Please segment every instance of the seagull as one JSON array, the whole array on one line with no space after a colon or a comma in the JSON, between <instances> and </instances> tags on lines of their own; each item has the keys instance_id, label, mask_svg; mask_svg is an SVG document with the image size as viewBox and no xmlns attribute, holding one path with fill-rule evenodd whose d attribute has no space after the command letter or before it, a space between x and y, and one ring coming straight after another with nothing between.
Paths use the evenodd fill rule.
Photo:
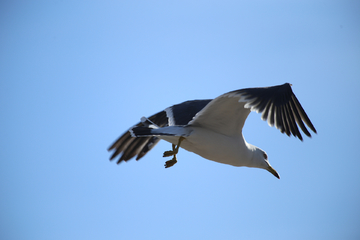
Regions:
<instances>
[{"instance_id":1,"label":"seagull","mask_svg":"<svg viewBox=\"0 0 360 240\"><path fill-rule=\"evenodd\" d=\"M280 132L290 136L292 135L304 141L298 127L309 137L312 137L305 124L315 133L318 133L291 88L292 84L286 83L281 85L257 88L246 88L228 92L214 99L186 101L172 106L147 118L142 117L140 122L133 126L121 136L109 147L108 151L115 150L109 160L112 160L122 153L117 162L127 161L136 156L136 160L140 159L147 153L162 139L172 144L172 150L165 151L163 157L174 157L165 163L165 169L173 166L177 161L177 154L180 147L186 150L197 154L206 159L234 166L243 166L264 169L271 173L276 177L280 178L279 173L269 164L268 157L265 151L245 141L242 131L245 121L252 110L261 114L262 120L267 121L269 126L275 126Z\"/></svg>"}]
</instances>

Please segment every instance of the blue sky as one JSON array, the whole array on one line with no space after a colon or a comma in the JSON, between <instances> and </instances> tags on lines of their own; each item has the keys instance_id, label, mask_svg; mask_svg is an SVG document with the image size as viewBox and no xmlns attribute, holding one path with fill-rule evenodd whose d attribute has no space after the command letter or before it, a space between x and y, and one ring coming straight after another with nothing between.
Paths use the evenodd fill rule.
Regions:
<instances>
[{"instance_id":1,"label":"blue sky","mask_svg":"<svg viewBox=\"0 0 360 240\"><path fill-rule=\"evenodd\" d=\"M354 1L186 1L2 1L0 5L0 93L1 110L0 145L0 239L313 239L360 239L360 168L359 153L360 55L360 2ZM302 142L267 126L255 112L250 115L244 129L245 140L267 151L272 166L280 173L280 181L264 170L233 167L209 161L182 149L178 155L179 162L169 170L164 168L163 151L169 150L170 144L161 142L139 162L133 160L119 165L108 160L110 155L106 150L113 141L143 116L149 116L169 106L186 100L214 98L226 92L242 88L278 85L287 82L293 83L293 89L318 131L312 139L307 138Z\"/></svg>"}]
</instances>

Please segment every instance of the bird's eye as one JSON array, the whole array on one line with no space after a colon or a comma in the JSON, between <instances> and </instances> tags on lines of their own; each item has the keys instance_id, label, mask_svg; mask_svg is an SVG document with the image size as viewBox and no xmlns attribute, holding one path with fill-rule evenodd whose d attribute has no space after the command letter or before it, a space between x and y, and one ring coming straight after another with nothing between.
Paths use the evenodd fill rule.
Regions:
<instances>
[{"instance_id":1,"label":"bird's eye","mask_svg":"<svg viewBox=\"0 0 360 240\"><path fill-rule=\"evenodd\" d=\"M265 159L266 159L267 161L268 157L266 153L263 153Z\"/></svg>"}]
</instances>

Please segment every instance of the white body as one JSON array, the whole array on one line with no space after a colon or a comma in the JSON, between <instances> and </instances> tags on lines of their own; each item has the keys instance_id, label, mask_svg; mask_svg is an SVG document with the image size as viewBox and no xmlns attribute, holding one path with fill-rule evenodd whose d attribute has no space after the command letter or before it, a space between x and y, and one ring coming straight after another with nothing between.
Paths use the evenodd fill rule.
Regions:
<instances>
[{"instance_id":1,"label":"white body","mask_svg":"<svg viewBox=\"0 0 360 240\"><path fill-rule=\"evenodd\" d=\"M209 130L205 128L196 127L192 127L188 126L190 127L185 127L191 132L181 143L180 147L197 154L209 160L234 166L241 166L254 167L251 160L253 156L253 151L249 149L251 149L252 145L248 144L244 139L242 135L228 136ZM176 145L178 142L179 137L171 136L158 136L162 139Z\"/></svg>"}]
</instances>

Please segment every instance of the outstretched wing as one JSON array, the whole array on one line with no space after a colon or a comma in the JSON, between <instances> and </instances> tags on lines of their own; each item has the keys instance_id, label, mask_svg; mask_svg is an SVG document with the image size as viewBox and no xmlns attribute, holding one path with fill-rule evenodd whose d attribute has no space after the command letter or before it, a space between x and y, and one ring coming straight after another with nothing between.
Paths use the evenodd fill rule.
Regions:
<instances>
[{"instance_id":1,"label":"outstretched wing","mask_svg":"<svg viewBox=\"0 0 360 240\"><path fill-rule=\"evenodd\" d=\"M249 88L232 91L218 97L212 101L201 111L195 116L194 120L189 123L189 125L206 127L213 130L229 136L241 133L244 123L250 111L255 111L262 114L262 119L267 121L270 126L274 126L282 132L289 136L292 134L302 140L302 136L298 128L299 125L301 129L307 136L311 137L310 133L305 126L305 124L316 133L316 130L293 92L289 83L284 83L286 84L271 87L259 88Z\"/></svg>"},{"instance_id":2,"label":"outstretched wing","mask_svg":"<svg viewBox=\"0 0 360 240\"><path fill-rule=\"evenodd\" d=\"M118 164L123 161L127 161L136 156L137 154L136 160L139 160L141 158L157 144L161 140L156 137L132 137L130 131L128 130L113 143L108 149L108 151L115 150L110 159L111 161L115 158L121 153L122 153L121 157L117 161ZM168 121L165 110L153 115L148 119L160 127L166 126L168 125ZM142 126L142 122L140 122L134 126L138 126L136 127Z\"/></svg>"},{"instance_id":3,"label":"outstretched wing","mask_svg":"<svg viewBox=\"0 0 360 240\"><path fill-rule=\"evenodd\" d=\"M145 137L132 137L129 130L135 127L140 127L144 124L140 122L133 126L121 136L109 147L108 151L114 150L114 152L110 158L112 160L122 153L121 156L117 162L118 164L123 161L127 161L136 156L137 154L136 160L138 160L144 156L148 152L161 140L155 136ZM211 100L193 100L191 101L187 101L170 107L160 112L149 117L148 119L155 124L160 127L172 126L179 125L185 125L192 120L196 113L205 107Z\"/></svg>"}]
</instances>

